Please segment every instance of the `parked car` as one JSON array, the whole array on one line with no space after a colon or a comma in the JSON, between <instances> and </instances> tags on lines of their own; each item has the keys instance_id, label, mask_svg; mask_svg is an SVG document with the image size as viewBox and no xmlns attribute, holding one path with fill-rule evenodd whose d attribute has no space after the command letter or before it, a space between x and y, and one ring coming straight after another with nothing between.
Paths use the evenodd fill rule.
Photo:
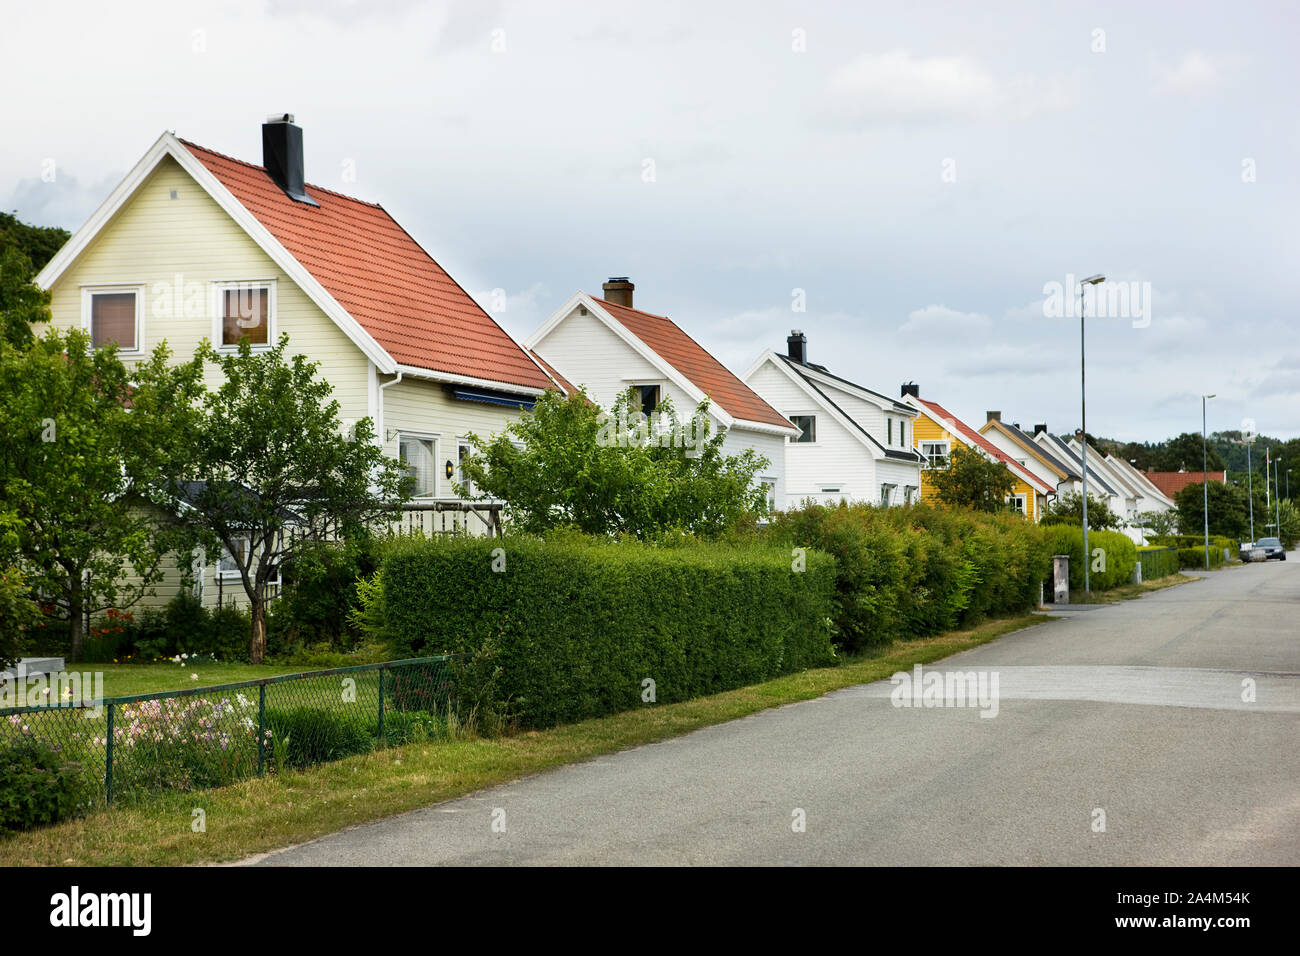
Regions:
<instances>
[{"instance_id":1,"label":"parked car","mask_svg":"<svg viewBox=\"0 0 1300 956\"><path fill-rule=\"evenodd\" d=\"M1275 537L1266 537L1258 540L1255 544L1255 548L1262 549L1265 553L1265 560L1279 559L1280 560L1286 560L1286 551L1279 538Z\"/></svg>"}]
</instances>

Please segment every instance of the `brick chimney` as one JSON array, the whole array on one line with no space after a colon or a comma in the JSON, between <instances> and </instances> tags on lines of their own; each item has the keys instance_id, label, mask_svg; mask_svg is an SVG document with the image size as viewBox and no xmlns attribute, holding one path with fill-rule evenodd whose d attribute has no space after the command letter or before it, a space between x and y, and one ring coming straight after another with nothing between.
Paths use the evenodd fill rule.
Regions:
<instances>
[{"instance_id":1,"label":"brick chimney","mask_svg":"<svg viewBox=\"0 0 1300 956\"><path fill-rule=\"evenodd\" d=\"M612 277L602 285L605 300L614 304L632 308L633 304L633 294L635 287L628 277Z\"/></svg>"}]
</instances>

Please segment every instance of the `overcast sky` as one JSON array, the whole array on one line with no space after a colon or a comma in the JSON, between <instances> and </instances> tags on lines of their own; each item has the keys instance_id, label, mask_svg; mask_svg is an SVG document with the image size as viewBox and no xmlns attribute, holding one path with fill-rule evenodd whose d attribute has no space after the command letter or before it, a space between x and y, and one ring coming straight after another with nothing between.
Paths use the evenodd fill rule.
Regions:
<instances>
[{"instance_id":1,"label":"overcast sky","mask_svg":"<svg viewBox=\"0 0 1300 956\"><path fill-rule=\"evenodd\" d=\"M305 132L307 181L381 203L485 306L504 289L499 322L522 339L578 288L598 294L605 277L630 275L638 307L670 316L740 375L766 346L782 350L791 327L806 331L811 361L892 396L906 379L975 426L990 408L1025 426L1042 419L1057 433L1079 425L1078 318L1054 315L1050 284L1099 272L1132 296L1127 313L1088 320L1088 430L1121 439L1152 440L1200 428L1200 394L1211 393L1209 429L1234 428L1250 416L1267 435L1300 436L1300 241L1300 71L1295 52L1300 13L1289 3L951 3L539 3L271 0L210 3L96 2L7 5L0 47L5 96L0 203L28 221L77 229L163 130L260 164L260 124L269 113L293 112Z\"/></svg>"}]
</instances>

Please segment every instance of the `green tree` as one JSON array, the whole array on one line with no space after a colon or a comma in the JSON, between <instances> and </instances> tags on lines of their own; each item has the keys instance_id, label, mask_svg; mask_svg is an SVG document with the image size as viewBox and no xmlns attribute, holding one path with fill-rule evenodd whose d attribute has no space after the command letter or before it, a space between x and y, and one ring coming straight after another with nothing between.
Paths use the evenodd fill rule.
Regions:
<instances>
[{"instance_id":1,"label":"green tree","mask_svg":"<svg viewBox=\"0 0 1300 956\"><path fill-rule=\"evenodd\" d=\"M984 512L997 512L1008 508L1006 500L1015 486L1015 478L1004 463L991 460L980 453L961 445L954 445L946 467L929 471L929 477L936 490L939 500L950 506L967 507Z\"/></svg>"},{"instance_id":2,"label":"green tree","mask_svg":"<svg viewBox=\"0 0 1300 956\"><path fill-rule=\"evenodd\" d=\"M40 620L40 614L18 566L18 553L19 537L17 533L18 521L16 515L9 513L0 513L0 669L5 669L23 656L25 633Z\"/></svg>"},{"instance_id":3,"label":"green tree","mask_svg":"<svg viewBox=\"0 0 1300 956\"><path fill-rule=\"evenodd\" d=\"M1198 472L1202 471L1203 455L1203 439L1200 433L1183 433L1165 442L1154 455L1154 471L1179 471ZM1225 470L1224 461L1214 443L1208 443L1206 447L1207 455L1207 469L1212 472Z\"/></svg>"},{"instance_id":4,"label":"green tree","mask_svg":"<svg viewBox=\"0 0 1300 956\"><path fill-rule=\"evenodd\" d=\"M30 280L68 238L66 230L29 226L8 213L0 213L0 339L22 347L30 345L33 340L32 326L48 320L49 293L35 286Z\"/></svg>"},{"instance_id":5,"label":"green tree","mask_svg":"<svg viewBox=\"0 0 1300 956\"><path fill-rule=\"evenodd\" d=\"M332 386L317 375L318 365L302 355L287 356L288 337L283 335L273 348L254 352L246 338L235 353L221 353L205 342L198 355L223 373L221 385L203 398L201 413L192 433L192 445L172 472L173 516L191 529L193 545L214 553L219 549L234 562L251 607L250 660L260 664L265 657L268 587L284 565L317 542L337 538L358 540L369 534L371 522L396 516L402 493L401 465L382 454L370 418L364 418L345 436L339 417L339 402L331 398Z\"/></svg>"},{"instance_id":6,"label":"green tree","mask_svg":"<svg viewBox=\"0 0 1300 956\"><path fill-rule=\"evenodd\" d=\"M1176 508L1163 511L1144 512L1138 515L1138 526L1143 529L1147 536L1164 536L1176 534L1179 526L1179 513Z\"/></svg>"},{"instance_id":7,"label":"green tree","mask_svg":"<svg viewBox=\"0 0 1300 956\"><path fill-rule=\"evenodd\" d=\"M583 392L564 397L550 391L539 398L533 410L509 426L505 433L487 440L471 434L472 455L464 465L464 475L478 496L506 501L511 526L520 532L534 534L565 525L593 535L631 535L644 538L666 531L685 531L705 538L720 535L749 515L766 512L764 489L755 485L755 476L769 461L750 449L732 457L722 454L723 433L708 427L707 402L699 405L691 422L680 421L668 400L656 411L663 431L658 436L627 394L620 396L608 413L589 401Z\"/></svg>"},{"instance_id":8,"label":"green tree","mask_svg":"<svg viewBox=\"0 0 1300 956\"><path fill-rule=\"evenodd\" d=\"M1292 501L1284 499L1277 505L1274 521L1280 516L1280 528L1278 535L1287 550L1293 549L1300 540L1300 510Z\"/></svg>"},{"instance_id":9,"label":"green tree","mask_svg":"<svg viewBox=\"0 0 1300 956\"><path fill-rule=\"evenodd\" d=\"M1123 524L1122 519L1112 511L1106 499L1096 497L1090 493L1087 498L1089 528L1101 530L1118 530ZM1071 519L1071 523L1076 523L1082 526L1082 507L1083 499L1081 493L1072 492L1059 496L1051 502L1046 510L1047 515Z\"/></svg>"},{"instance_id":10,"label":"green tree","mask_svg":"<svg viewBox=\"0 0 1300 956\"><path fill-rule=\"evenodd\" d=\"M1249 515L1247 509L1246 489L1212 480L1208 485L1209 533L1242 540L1249 535ZM1176 493L1175 500L1179 514L1179 523L1185 534L1194 534L1201 532L1204 528L1206 486L1200 482L1187 485ZM1255 533L1262 536L1263 532L1257 520Z\"/></svg>"},{"instance_id":11,"label":"green tree","mask_svg":"<svg viewBox=\"0 0 1300 956\"><path fill-rule=\"evenodd\" d=\"M100 610L133 605L159 579L171 529L158 523L152 509L169 455L183 438L185 425L177 410L199 388L197 363L172 368L165 345L158 348L150 359L129 372L112 348L94 350L84 332L51 330L24 350L0 341L0 501L16 515L16 549L26 582L54 615L68 619L71 658L81 657L85 617Z\"/></svg>"}]
</instances>

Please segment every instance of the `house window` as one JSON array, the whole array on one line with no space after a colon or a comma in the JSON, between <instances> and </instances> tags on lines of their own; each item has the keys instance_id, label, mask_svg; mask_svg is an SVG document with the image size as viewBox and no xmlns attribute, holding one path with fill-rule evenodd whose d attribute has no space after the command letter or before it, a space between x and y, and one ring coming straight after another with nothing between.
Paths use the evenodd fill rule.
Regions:
<instances>
[{"instance_id":1,"label":"house window","mask_svg":"<svg viewBox=\"0 0 1300 956\"><path fill-rule=\"evenodd\" d=\"M815 434L815 416L811 415L796 415L790 417L791 422L800 430L801 434L790 440L795 443L814 443L816 439Z\"/></svg>"},{"instance_id":2,"label":"house window","mask_svg":"<svg viewBox=\"0 0 1300 956\"><path fill-rule=\"evenodd\" d=\"M777 509L775 488L776 480L772 477L764 477L759 480L763 488L769 513L774 513Z\"/></svg>"},{"instance_id":3,"label":"house window","mask_svg":"<svg viewBox=\"0 0 1300 956\"><path fill-rule=\"evenodd\" d=\"M650 416L660 404L660 385L641 385L636 387L642 415Z\"/></svg>"},{"instance_id":4,"label":"house window","mask_svg":"<svg viewBox=\"0 0 1300 956\"><path fill-rule=\"evenodd\" d=\"M222 348L233 349L245 338L254 346L268 346L272 340L271 326L274 319L274 287L272 283L244 283L221 283L217 285L217 317L218 327L213 333Z\"/></svg>"},{"instance_id":5,"label":"house window","mask_svg":"<svg viewBox=\"0 0 1300 956\"><path fill-rule=\"evenodd\" d=\"M407 497L424 497L433 496L436 491L436 439L400 434L399 439L399 460L405 473L406 484L405 491Z\"/></svg>"},{"instance_id":6,"label":"house window","mask_svg":"<svg viewBox=\"0 0 1300 956\"><path fill-rule=\"evenodd\" d=\"M115 289L111 290L88 290L86 294L86 309L85 322L93 347L99 348L115 344L121 352L137 352L141 350L141 334L140 309L142 297L137 289Z\"/></svg>"},{"instance_id":7,"label":"house window","mask_svg":"<svg viewBox=\"0 0 1300 956\"><path fill-rule=\"evenodd\" d=\"M464 493L467 498L477 495L477 490L472 483L467 481L464 472L464 464L473 454L471 445L465 441L459 441L458 445L457 466L457 479L464 487Z\"/></svg>"},{"instance_id":8,"label":"house window","mask_svg":"<svg viewBox=\"0 0 1300 956\"><path fill-rule=\"evenodd\" d=\"M217 572L219 577L227 579L232 578L240 578L241 574L240 569L247 559L247 553L249 542L247 537L235 538L235 552L233 553L223 546L217 566Z\"/></svg>"},{"instance_id":9,"label":"house window","mask_svg":"<svg viewBox=\"0 0 1300 956\"><path fill-rule=\"evenodd\" d=\"M241 578L240 567L248 561L249 540L245 535L234 539L235 549L234 555L223 545L217 565L217 577L227 580ZM277 566L273 578L267 582L276 586L281 583L279 570ZM254 564L250 569L250 573L257 569Z\"/></svg>"},{"instance_id":10,"label":"house window","mask_svg":"<svg viewBox=\"0 0 1300 956\"><path fill-rule=\"evenodd\" d=\"M905 433L906 429L906 420L899 421L899 446L904 448L908 447Z\"/></svg>"},{"instance_id":11,"label":"house window","mask_svg":"<svg viewBox=\"0 0 1300 956\"><path fill-rule=\"evenodd\" d=\"M893 445L893 418L887 418L887 445Z\"/></svg>"},{"instance_id":12,"label":"house window","mask_svg":"<svg viewBox=\"0 0 1300 956\"><path fill-rule=\"evenodd\" d=\"M949 454L949 442L945 441L920 442L920 451L924 461L923 468L946 468Z\"/></svg>"},{"instance_id":13,"label":"house window","mask_svg":"<svg viewBox=\"0 0 1300 956\"><path fill-rule=\"evenodd\" d=\"M881 497L880 502L882 506L886 506L890 505L897 484L883 483L881 486Z\"/></svg>"},{"instance_id":14,"label":"house window","mask_svg":"<svg viewBox=\"0 0 1300 956\"><path fill-rule=\"evenodd\" d=\"M1012 510L1022 515L1026 515L1026 496L1023 494L1014 494L1008 497L1007 502Z\"/></svg>"},{"instance_id":15,"label":"house window","mask_svg":"<svg viewBox=\"0 0 1300 956\"><path fill-rule=\"evenodd\" d=\"M908 505L912 504L916 498L916 494L918 490L916 486L906 485L908 486L904 486L904 503Z\"/></svg>"}]
</instances>

